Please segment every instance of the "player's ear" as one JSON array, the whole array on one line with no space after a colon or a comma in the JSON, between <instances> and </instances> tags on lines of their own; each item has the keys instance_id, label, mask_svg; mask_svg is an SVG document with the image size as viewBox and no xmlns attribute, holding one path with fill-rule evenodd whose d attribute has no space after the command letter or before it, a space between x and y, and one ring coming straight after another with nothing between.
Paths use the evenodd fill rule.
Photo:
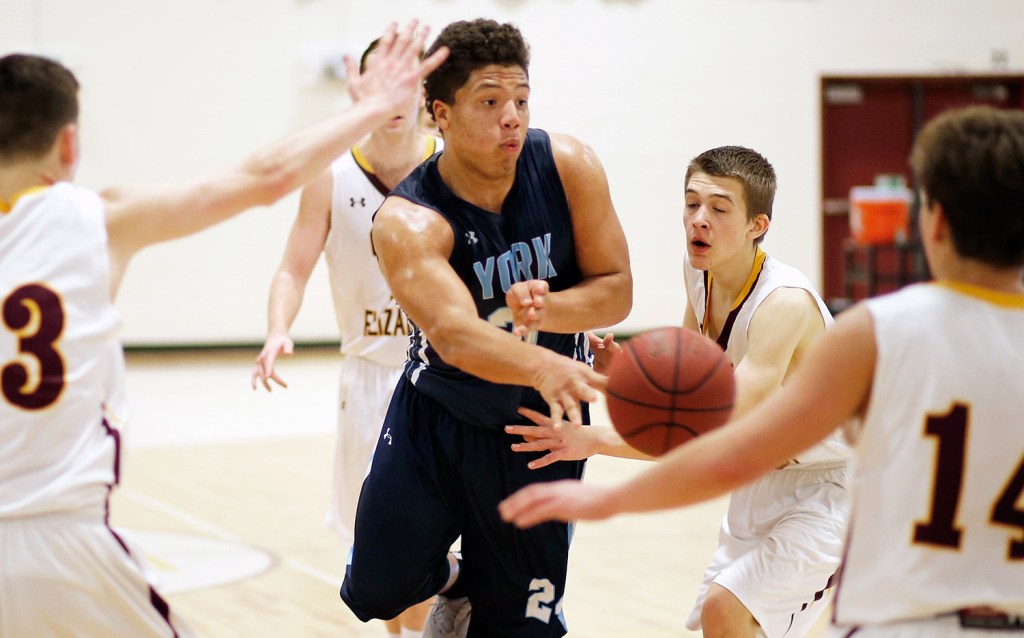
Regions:
<instances>
[{"instance_id":1,"label":"player's ear","mask_svg":"<svg viewBox=\"0 0 1024 638\"><path fill-rule=\"evenodd\" d=\"M435 99L432 104L434 119L440 131L446 131L449 126L449 107L447 104L440 100Z\"/></svg>"},{"instance_id":2,"label":"player's ear","mask_svg":"<svg viewBox=\"0 0 1024 638\"><path fill-rule=\"evenodd\" d=\"M752 238L755 239L762 236L768 229L770 225L770 220L766 213L758 213L752 221L752 226L750 232Z\"/></svg>"},{"instance_id":3,"label":"player's ear","mask_svg":"<svg viewBox=\"0 0 1024 638\"><path fill-rule=\"evenodd\" d=\"M77 124L71 123L64 126L58 134L57 145L58 156L62 166L68 171L69 175L73 175L77 166L80 151Z\"/></svg>"},{"instance_id":4,"label":"player's ear","mask_svg":"<svg viewBox=\"0 0 1024 638\"><path fill-rule=\"evenodd\" d=\"M920 231L923 236L927 236L933 240L938 241L945 240L948 236L949 232L948 223L941 203L922 198L921 208L919 213L920 225Z\"/></svg>"}]
</instances>

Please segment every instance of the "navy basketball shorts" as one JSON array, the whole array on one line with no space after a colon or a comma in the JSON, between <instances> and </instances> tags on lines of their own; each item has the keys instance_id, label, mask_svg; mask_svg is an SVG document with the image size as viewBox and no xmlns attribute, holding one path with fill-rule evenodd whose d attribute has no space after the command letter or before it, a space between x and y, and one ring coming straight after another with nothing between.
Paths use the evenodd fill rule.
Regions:
<instances>
[{"instance_id":1,"label":"navy basketball shorts","mask_svg":"<svg viewBox=\"0 0 1024 638\"><path fill-rule=\"evenodd\" d=\"M354 543L340 596L360 620L392 618L413 604L430 598L443 587L449 576L447 553L461 534L462 565L457 589L469 596L472 607L469 637L559 637L567 633L561 603L564 593L571 528L563 523L547 523L522 531L500 520L498 502L529 483L581 477L585 462L560 462L534 471L526 464L541 454L515 453L509 447L521 438L458 421L403 377L399 382L386 417L357 508Z\"/></svg>"}]
</instances>

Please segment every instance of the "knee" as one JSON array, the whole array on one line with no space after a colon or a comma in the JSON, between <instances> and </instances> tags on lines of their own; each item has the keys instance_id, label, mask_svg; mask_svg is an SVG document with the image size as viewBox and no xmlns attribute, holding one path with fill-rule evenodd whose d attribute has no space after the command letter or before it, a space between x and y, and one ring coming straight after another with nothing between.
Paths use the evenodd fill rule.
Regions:
<instances>
[{"instance_id":1,"label":"knee","mask_svg":"<svg viewBox=\"0 0 1024 638\"><path fill-rule=\"evenodd\" d=\"M733 593L724 588L712 586L703 604L701 612L701 622L703 633L706 638L722 636L748 636L752 637L756 635L758 624L752 615Z\"/></svg>"},{"instance_id":2,"label":"knee","mask_svg":"<svg viewBox=\"0 0 1024 638\"><path fill-rule=\"evenodd\" d=\"M404 601L408 601L408 593L398 590L384 582L371 583L367 586L356 585L350 577L346 576L340 590L340 596L356 617L365 622L374 619L388 620L396 617L408 606Z\"/></svg>"}]
</instances>

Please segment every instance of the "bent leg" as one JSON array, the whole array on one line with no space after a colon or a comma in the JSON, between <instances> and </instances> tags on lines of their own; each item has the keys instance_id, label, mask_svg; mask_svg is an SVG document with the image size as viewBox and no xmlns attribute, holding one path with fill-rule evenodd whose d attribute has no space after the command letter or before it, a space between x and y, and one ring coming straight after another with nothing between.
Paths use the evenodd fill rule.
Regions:
<instances>
[{"instance_id":1,"label":"bent leg","mask_svg":"<svg viewBox=\"0 0 1024 638\"><path fill-rule=\"evenodd\" d=\"M583 462L562 462L537 470L530 470L526 465L531 459L509 450L513 438L503 432L475 429L467 434L460 467L462 476L487 477L466 482L467 518L462 540L462 582L472 605L468 636L498 638L555 638L566 634L566 623L562 610L571 527L562 523L547 523L523 531L500 520L497 503L519 488L535 482L581 477Z\"/></svg>"},{"instance_id":2,"label":"bent leg","mask_svg":"<svg viewBox=\"0 0 1024 638\"><path fill-rule=\"evenodd\" d=\"M751 613L733 593L718 584L712 584L709 588L701 612L701 622L704 638L754 638L757 634L759 625Z\"/></svg>"},{"instance_id":3,"label":"bent leg","mask_svg":"<svg viewBox=\"0 0 1024 638\"><path fill-rule=\"evenodd\" d=\"M364 482L356 514L354 542L341 592L342 598L360 620L393 618L409 607L428 599L442 589L449 577L448 550L460 533L463 511L460 488L432 433L447 417L435 403L419 393L404 377L399 384L385 420L369 472Z\"/></svg>"}]
</instances>

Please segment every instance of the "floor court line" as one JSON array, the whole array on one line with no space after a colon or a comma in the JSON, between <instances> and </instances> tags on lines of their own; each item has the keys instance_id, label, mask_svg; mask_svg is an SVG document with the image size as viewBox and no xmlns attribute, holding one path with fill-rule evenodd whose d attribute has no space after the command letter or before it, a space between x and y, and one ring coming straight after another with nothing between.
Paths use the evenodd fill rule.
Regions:
<instances>
[{"instance_id":1,"label":"floor court line","mask_svg":"<svg viewBox=\"0 0 1024 638\"><path fill-rule=\"evenodd\" d=\"M144 506L160 512L196 530L223 541L247 545L253 545L250 541L219 526L196 516L161 500L129 488L119 488L119 494ZM341 575L334 575L291 558L277 555L271 550L260 548L275 556L277 564L294 570L325 584L340 587L341 581Z\"/></svg>"}]
</instances>

